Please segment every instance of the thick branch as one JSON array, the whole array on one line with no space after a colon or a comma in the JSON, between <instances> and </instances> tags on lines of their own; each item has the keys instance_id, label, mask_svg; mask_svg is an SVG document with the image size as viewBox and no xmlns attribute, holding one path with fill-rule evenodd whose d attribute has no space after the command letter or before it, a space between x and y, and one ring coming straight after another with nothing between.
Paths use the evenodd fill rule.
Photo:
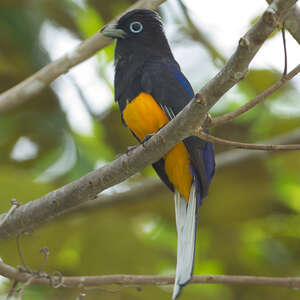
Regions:
<instances>
[{"instance_id":1,"label":"thick branch","mask_svg":"<svg viewBox=\"0 0 300 300\"><path fill-rule=\"evenodd\" d=\"M195 134L203 140L213 143L216 143L233 147L243 149L259 150L270 151L279 151L290 150L288 151L295 150L300 150L300 144L288 145L270 145L256 144L242 143L223 139L215 137L206 133L202 131L199 131Z\"/></svg>"},{"instance_id":2,"label":"thick branch","mask_svg":"<svg viewBox=\"0 0 300 300\"><path fill-rule=\"evenodd\" d=\"M206 119L210 121L205 123L205 127L210 127L219 126L230 121L248 111L258 104L265 100L268 97L277 91L286 83L294 77L300 72L300 64L284 77L283 77L277 82L272 86L256 97L244 105L237 109L224 115L215 118L211 120L212 119Z\"/></svg>"},{"instance_id":3,"label":"thick branch","mask_svg":"<svg viewBox=\"0 0 300 300\"><path fill-rule=\"evenodd\" d=\"M97 170L92 172L73 182L55 191L50 193L39 199L30 202L18 208L7 220L0 229L0 239L11 237L21 233L60 215L65 211L82 203L96 198L97 194L111 186L123 181L148 165L158 160L179 141L193 134L197 126L201 126L209 109L233 86L244 77L247 72L248 66L259 49L267 38L273 31L288 11L288 9L298 0L275 0L267 9L261 18L257 22L240 41L238 48L225 66L196 96L174 119L165 126L154 136L142 146L138 147L128 155L123 155L116 160Z\"/></svg>"},{"instance_id":4,"label":"thick branch","mask_svg":"<svg viewBox=\"0 0 300 300\"><path fill-rule=\"evenodd\" d=\"M76 48L59 59L48 64L39 71L14 87L5 92L0 95L0 113L11 109L37 95L48 86L56 79L60 76L68 72L71 68L89 58L101 49L109 45L113 40L105 37L101 34L97 32L94 36L83 42ZM125 13L130 10L137 8L155 9L166 0L140 0L129 8ZM120 16L110 21L115 24Z\"/></svg>"},{"instance_id":5,"label":"thick branch","mask_svg":"<svg viewBox=\"0 0 300 300\"><path fill-rule=\"evenodd\" d=\"M62 278L56 277L52 278L52 284L50 280L46 278L41 278L35 277L31 282L32 284L47 285L62 283L58 287L69 288L75 288L79 287L83 288L114 284L123 285L169 285L174 283L174 276L130 275L104 275L102 276L95 276L61 277ZM190 283L222 284L233 284L254 285L275 286L291 288L300 288L300 278L296 277L267 277L245 276L212 275L199 275L193 277ZM32 278L31 274L20 272L16 269L10 266L0 262L0 275L10 279L13 279L22 282L26 282Z\"/></svg>"}]
</instances>

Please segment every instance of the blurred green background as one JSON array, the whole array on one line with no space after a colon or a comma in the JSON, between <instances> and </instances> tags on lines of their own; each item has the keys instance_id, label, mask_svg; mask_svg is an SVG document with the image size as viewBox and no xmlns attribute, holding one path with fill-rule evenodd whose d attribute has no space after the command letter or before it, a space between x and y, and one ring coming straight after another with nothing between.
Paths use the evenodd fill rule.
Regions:
<instances>
[{"instance_id":1,"label":"blurred green background","mask_svg":"<svg viewBox=\"0 0 300 300\"><path fill-rule=\"evenodd\" d=\"M121 124L118 110L113 101L113 44L59 79L40 95L11 111L0 116L0 212L9 210L11 197L24 204L57 188L112 160L136 142ZM195 274L229 274L272 276L300 276L300 152L283 152L233 163L217 171L209 195L200 210L198 242L196 251ZM51 273L58 270L65 275L146 274L174 274L176 259L176 235L173 200L172 194L165 188L159 188L160 192L137 197L136 201L126 201L64 216L26 236L19 238L27 264L37 270L43 258L38 251L45 245L51 250L45 270ZM108 21L135 1L71 0L1 0L0 8L0 92L5 91L96 32ZM196 11L189 6L191 1L170 0L159 9L166 26L166 32L180 64L196 91L216 73L233 50L239 38L233 31L226 32L228 44L217 38L220 33L216 25L224 21L210 15L215 27L200 22ZM259 106L233 122L212 130L213 135L241 141L256 142L300 129L300 82L297 78ZM212 111L212 115L219 115L231 110L246 102L280 78L283 57L279 34L275 34L265 45L267 49L261 53L246 79L226 95ZM179 299L232 300L271 299L300 299L299 291L273 287L214 285L188 285ZM85 299L171 299L171 287L143 287L141 292L132 286L112 294L117 285L106 289L86 291ZM30 285L22 299L76 299L80 289L57 289ZM252 5L255 9L242 11L244 24L236 23L243 34L266 5L263 0L244 0L243 5ZM16 266L20 263L15 238L0 243L0 257L5 263ZM112 195L130 190L138 182L157 176L149 167L124 183L104 193ZM0 276L0 297L8 292L10 283ZM295 60L295 42L288 36L291 65ZM228 10L234 10L234 1L227 1ZM217 153L230 150L221 146L216 146ZM206 12L205 1L201 8L202 13ZM270 52L274 54L270 63Z\"/></svg>"}]
</instances>

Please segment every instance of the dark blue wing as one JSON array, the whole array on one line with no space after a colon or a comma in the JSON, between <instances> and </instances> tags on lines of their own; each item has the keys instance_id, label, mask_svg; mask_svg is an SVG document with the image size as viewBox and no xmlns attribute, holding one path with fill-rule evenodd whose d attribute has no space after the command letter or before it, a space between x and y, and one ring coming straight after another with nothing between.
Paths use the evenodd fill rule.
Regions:
<instances>
[{"instance_id":1,"label":"dark blue wing","mask_svg":"<svg viewBox=\"0 0 300 300\"><path fill-rule=\"evenodd\" d=\"M166 106L168 109L174 113L174 115L178 114L193 97L194 93L188 81L183 74L182 74L178 65L175 61L165 61L160 59L160 60L150 62L145 64L142 74L141 83L142 90L152 95L153 97L158 103L162 107Z\"/></svg>"},{"instance_id":2,"label":"dark blue wing","mask_svg":"<svg viewBox=\"0 0 300 300\"><path fill-rule=\"evenodd\" d=\"M190 101L194 96L193 90L189 82L181 71L179 65L174 61L167 61L157 60L159 61L149 63L144 66L143 74L141 80L142 89L153 96L153 97L162 108L168 116L170 120L181 111ZM190 155L192 166L192 171L200 184L198 188L199 192L199 205L203 198L207 196L209 186L214 174L215 167L214 152L212 144L204 141L197 137L194 136L187 138L183 141ZM159 173L164 172L162 162L159 162L159 165L154 165L155 169L161 177L165 176Z\"/></svg>"}]
</instances>

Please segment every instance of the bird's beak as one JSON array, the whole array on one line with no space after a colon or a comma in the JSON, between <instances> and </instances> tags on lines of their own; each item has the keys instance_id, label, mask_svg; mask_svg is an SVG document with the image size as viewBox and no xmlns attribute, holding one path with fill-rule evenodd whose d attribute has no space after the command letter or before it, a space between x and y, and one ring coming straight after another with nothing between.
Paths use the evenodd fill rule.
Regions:
<instances>
[{"instance_id":1,"label":"bird's beak","mask_svg":"<svg viewBox=\"0 0 300 300\"><path fill-rule=\"evenodd\" d=\"M99 31L104 35L104 36L112 38L122 38L122 39L126 37L126 35L127 35L125 31L121 29L118 29L116 24L108 24Z\"/></svg>"}]
</instances>

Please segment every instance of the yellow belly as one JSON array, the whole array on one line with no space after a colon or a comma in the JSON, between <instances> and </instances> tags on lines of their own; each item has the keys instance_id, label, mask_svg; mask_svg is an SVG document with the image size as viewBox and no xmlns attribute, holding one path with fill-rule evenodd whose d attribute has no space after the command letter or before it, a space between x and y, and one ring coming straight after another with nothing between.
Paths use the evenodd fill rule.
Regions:
<instances>
[{"instance_id":1,"label":"yellow belly","mask_svg":"<svg viewBox=\"0 0 300 300\"><path fill-rule=\"evenodd\" d=\"M127 103L126 107L123 111L123 118L127 125L141 141L143 140L146 135L155 133L169 121L167 116L150 94L145 93L141 93L132 101ZM183 142L179 142L164 156L165 164L165 171L170 181L179 192L188 202L192 179L192 175L190 171L190 160L189 155Z\"/></svg>"}]
</instances>

